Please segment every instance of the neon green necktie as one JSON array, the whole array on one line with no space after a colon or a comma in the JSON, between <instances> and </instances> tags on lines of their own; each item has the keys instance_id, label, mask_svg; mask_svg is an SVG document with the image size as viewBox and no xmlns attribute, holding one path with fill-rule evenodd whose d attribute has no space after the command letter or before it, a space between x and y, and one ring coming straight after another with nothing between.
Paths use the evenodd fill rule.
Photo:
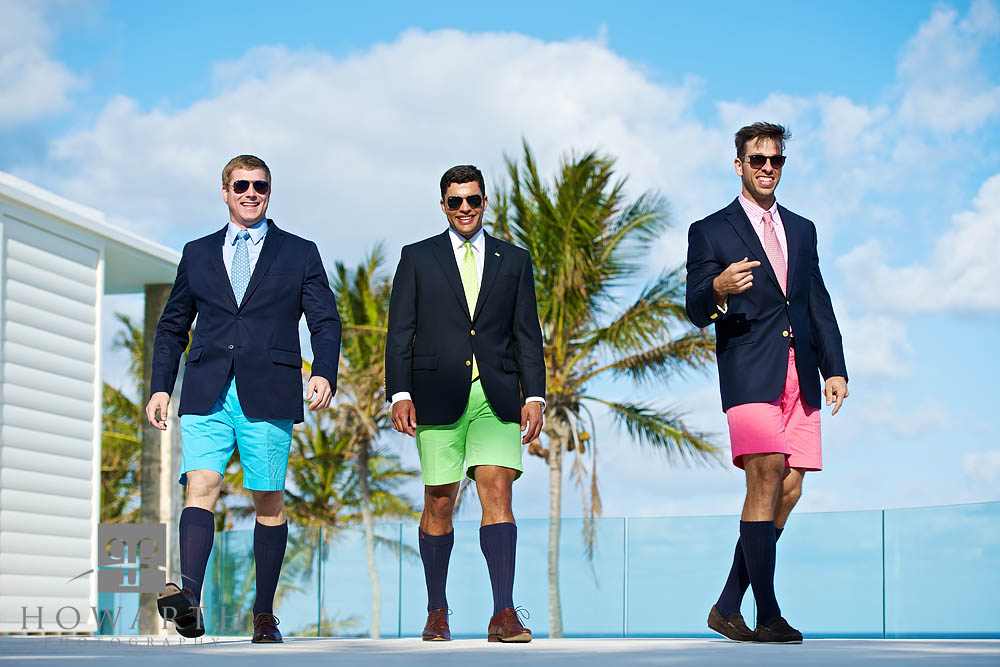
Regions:
<instances>
[{"instance_id":1,"label":"neon green necktie","mask_svg":"<svg viewBox=\"0 0 1000 667\"><path fill-rule=\"evenodd\" d=\"M478 273L471 242L467 241L462 244L465 248L465 252L459 266L461 278L470 314L470 318L474 314L479 292L478 277ZM474 354L471 361L472 371L471 378L475 379L479 375L477 362Z\"/></svg>"}]
</instances>

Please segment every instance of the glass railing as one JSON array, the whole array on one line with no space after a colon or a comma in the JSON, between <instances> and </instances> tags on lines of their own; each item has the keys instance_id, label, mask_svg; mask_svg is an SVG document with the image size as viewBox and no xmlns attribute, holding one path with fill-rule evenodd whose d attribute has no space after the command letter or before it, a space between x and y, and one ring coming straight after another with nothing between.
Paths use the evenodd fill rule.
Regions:
<instances>
[{"instance_id":1,"label":"glass railing","mask_svg":"<svg viewBox=\"0 0 1000 667\"><path fill-rule=\"evenodd\" d=\"M807 636L877 638L937 637L1000 638L1000 616L996 600L1000 592L1000 502L894 510L795 514L777 546L776 592L784 615ZM519 520L514 602L531 612L526 624L538 638L550 635L550 613L560 612L564 637L709 637L705 621L729 570L738 532L736 516L566 519L562 520L559 540L558 605L552 607L548 561L550 533L548 519ZM362 530L292 526L275 607L285 636L370 637L373 627L372 580ZM418 637L426 618L426 595L415 524L379 523L374 563L378 585L378 630L381 637ZM203 595L206 629L213 636L249 634L254 593L253 530L217 534ZM448 581L452 636L482 637L493 609L487 568L479 546L478 521L457 521ZM133 618L139 601L133 596L100 596L100 607L121 610L121 619ZM754 615L752 595L747 593L742 614L752 622ZM124 621L112 633L136 634Z\"/></svg>"}]
</instances>

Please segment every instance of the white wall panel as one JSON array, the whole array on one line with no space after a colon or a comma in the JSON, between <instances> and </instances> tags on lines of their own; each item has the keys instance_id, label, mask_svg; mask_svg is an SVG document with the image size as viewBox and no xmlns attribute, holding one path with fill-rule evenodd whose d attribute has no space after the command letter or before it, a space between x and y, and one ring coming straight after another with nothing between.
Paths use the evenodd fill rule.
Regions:
<instances>
[{"instance_id":1,"label":"white wall panel","mask_svg":"<svg viewBox=\"0 0 1000 667\"><path fill-rule=\"evenodd\" d=\"M73 360L26 345L5 340L3 342L2 355L5 361L49 372L56 372L68 377L92 383L94 382L95 364L91 363Z\"/></svg>"},{"instance_id":2,"label":"white wall panel","mask_svg":"<svg viewBox=\"0 0 1000 667\"><path fill-rule=\"evenodd\" d=\"M53 504L57 503L59 498L63 496L74 498L91 498L92 485L90 480L81 480L58 475L29 471L3 466L0 470L0 488L27 491L39 491L53 496L50 500Z\"/></svg>"},{"instance_id":3,"label":"white wall panel","mask_svg":"<svg viewBox=\"0 0 1000 667\"><path fill-rule=\"evenodd\" d=\"M64 476L78 479L89 480L91 476L90 460L67 456L37 452L7 445L3 451L4 458L2 462L4 466L26 471L31 471ZM43 509L37 510L44 513Z\"/></svg>"},{"instance_id":4,"label":"white wall panel","mask_svg":"<svg viewBox=\"0 0 1000 667\"><path fill-rule=\"evenodd\" d=\"M48 503L49 496L43 493L10 489L0 489L0 506L6 510L29 511L44 514L55 513L60 515L85 519L89 519L93 510L89 499L79 499L67 497L63 497L58 507L54 507Z\"/></svg>"},{"instance_id":5,"label":"white wall panel","mask_svg":"<svg viewBox=\"0 0 1000 667\"><path fill-rule=\"evenodd\" d=\"M31 409L9 404L3 406L0 412L0 418L4 423L36 430L41 434L54 434L83 439L93 434L94 427L93 422L60 415L41 410ZM86 451L91 451L92 444L89 440L86 444L81 442L81 452L86 445Z\"/></svg>"},{"instance_id":6,"label":"white wall panel","mask_svg":"<svg viewBox=\"0 0 1000 667\"><path fill-rule=\"evenodd\" d=\"M20 386L10 381L4 382L0 399L3 403L36 410L43 412L56 412L63 416L83 420L91 424L93 414L93 400L85 401L65 396L53 397L52 392Z\"/></svg>"},{"instance_id":7,"label":"white wall panel","mask_svg":"<svg viewBox=\"0 0 1000 667\"><path fill-rule=\"evenodd\" d=\"M82 460L86 458L86 453L81 449L79 439L48 433L41 438L36 430L6 424L0 426L0 441L9 446L29 449L33 451L53 453L67 456Z\"/></svg>"},{"instance_id":8,"label":"white wall panel","mask_svg":"<svg viewBox=\"0 0 1000 667\"><path fill-rule=\"evenodd\" d=\"M6 304L6 318L10 321L17 322L39 328L47 327L75 340L92 341L96 340L96 331L93 325L27 304L23 304L16 301L8 300Z\"/></svg>"}]
</instances>

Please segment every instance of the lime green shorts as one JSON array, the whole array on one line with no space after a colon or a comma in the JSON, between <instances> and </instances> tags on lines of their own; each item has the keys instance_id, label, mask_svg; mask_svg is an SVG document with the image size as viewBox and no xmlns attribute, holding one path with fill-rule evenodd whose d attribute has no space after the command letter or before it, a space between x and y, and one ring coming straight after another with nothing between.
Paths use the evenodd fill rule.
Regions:
<instances>
[{"instance_id":1,"label":"lime green shorts","mask_svg":"<svg viewBox=\"0 0 1000 667\"><path fill-rule=\"evenodd\" d=\"M448 484L460 481L464 474L474 481L474 467L481 465L501 466L517 470L516 480L523 472L520 423L514 422L504 422L499 419L486 398L479 380L472 383L466 409L457 421L451 425L421 426L416 427L416 442L421 465L423 484L430 486Z\"/></svg>"}]
</instances>

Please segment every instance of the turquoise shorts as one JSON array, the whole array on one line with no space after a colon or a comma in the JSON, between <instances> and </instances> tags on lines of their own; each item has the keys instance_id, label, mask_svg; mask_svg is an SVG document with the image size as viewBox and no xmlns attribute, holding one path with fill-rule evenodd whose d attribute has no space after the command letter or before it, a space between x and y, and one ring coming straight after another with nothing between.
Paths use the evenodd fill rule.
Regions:
<instances>
[{"instance_id":1,"label":"turquoise shorts","mask_svg":"<svg viewBox=\"0 0 1000 667\"><path fill-rule=\"evenodd\" d=\"M234 449L238 445L243 473L243 485L246 489L264 491L284 490L288 459L292 436L293 420L273 420L248 418L243 413L238 398L235 378L231 374L219 398L208 413L203 415L187 414L181 416L182 457L179 484L186 484L186 472L196 470L212 470L222 475Z\"/></svg>"}]
</instances>

